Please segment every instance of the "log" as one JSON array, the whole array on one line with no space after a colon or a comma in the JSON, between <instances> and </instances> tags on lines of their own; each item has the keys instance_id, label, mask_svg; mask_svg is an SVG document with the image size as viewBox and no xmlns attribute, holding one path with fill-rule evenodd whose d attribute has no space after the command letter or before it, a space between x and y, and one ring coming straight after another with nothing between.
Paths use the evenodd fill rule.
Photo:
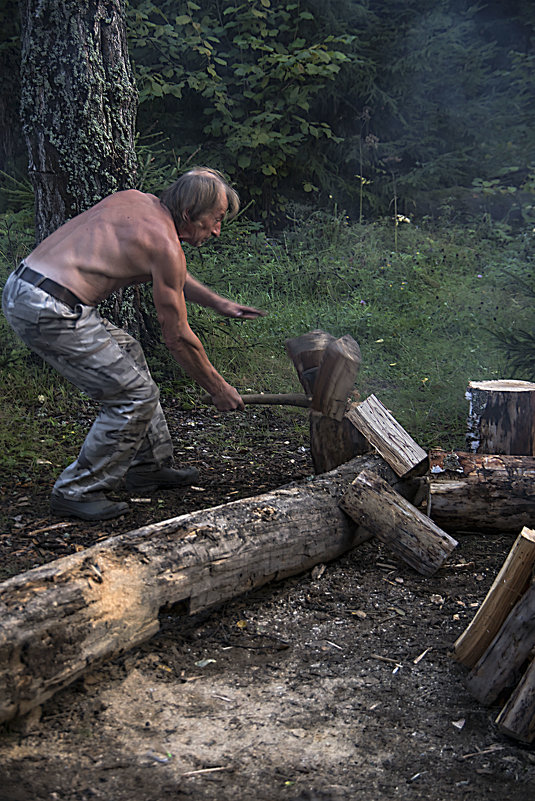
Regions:
<instances>
[{"instance_id":1,"label":"log","mask_svg":"<svg viewBox=\"0 0 535 801\"><path fill-rule=\"evenodd\" d=\"M318 369L328 345L336 340L334 336L321 330L315 330L297 337L286 340L285 345L286 350L297 371L299 379L307 394L312 394Z\"/></svg>"},{"instance_id":2,"label":"log","mask_svg":"<svg viewBox=\"0 0 535 801\"><path fill-rule=\"evenodd\" d=\"M428 455L409 435L380 401L372 394L365 402L351 404L347 412L347 417L361 432L378 451L399 476L422 474L428 469Z\"/></svg>"},{"instance_id":3,"label":"log","mask_svg":"<svg viewBox=\"0 0 535 801\"><path fill-rule=\"evenodd\" d=\"M318 412L310 411L310 446L313 465L316 474L327 472L359 455L369 452L371 447L368 441L345 414L341 421L335 420Z\"/></svg>"},{"instance_id":4,"label":"log","mask_svg":"<svg viewBox=\"0 0 535 801\"><path fill-rule=\"evenodd\" d=\"M475 616L467 628L454 644L454 655L456 660L470 668L474 666L487 649L505 621L511 610L523 595L529 585L535 561L535 531L525 527L517 538L502 567Z\"/></svg>"},{"instance_id":5,"label":"log","mask_svg":"<svg viewBox=\"0 0 535 801\"><path fill-rule=\"evenodd\" d=\"M466 438L468 448L477 453L511 454L522 455L535 455L535 384L525 381L500 380L496 381L469 382L466 396L470 403Z\"/></svg>"},{"instance_id":6,"label":"log","mask_svg":"<svg viewBox=\"0 0 535 801\"><path fill-rule=\"evenodd\" d=\"M526 592L510 612L495 638L474 667L467 680L467 689L483 704L491 705L506 687L514 686L518 680L518 674L535 644L535 582L531 582Z\"/></svg>"},{"instance_id":7,"label":"log","mask_svg":"<svg viewBox=\"0 0 535 801\"><path fill-rule=\"evenodd\" d=\"M328 344L321 362L315 379L311 405L312 409L337 420L342 420L347 406L349 395L354 386L361 362L361 353L357 342L350 335L346 335Z\"/></svg>"},{"instance_id":8,"label":"log","mask_svg":"<svg viewBox=\"0 0 535 801\"><path fill-rule=\"evenodd\" d=\"M420 573L427 576L434 574L442 565L458 543L438 527L379 476L364 469L357 477L344 494L340 502L341 507L362 527L366 529L383 542L399 557Z\"/></svg>"},{"instance_id":9,"label":"log","mask_svg":"<svg viewBox=\"0 0 535 801\"><path fill-rule=\"evenodd\" d=\"M498 531L518 533L525 526L530 527L535 520L535 458L528 456L472 454L460 452L448 453L433 450L430 454L430 474L426 479L427 514L440 526L450 532Z\"/></svg>"},{"instance_id":10,"label":"log","mask_svg":"<svg viewBox=\"0 0 535 801\"><path fill-rule=\"evenodd\" d=\"M378 455L362 456L325 475L258 496L185 515L108 539L82 552L70 555L0 583L0 722L32 709L102 661L141 643L159 631L159 610L180 603L191 615L265 583L307 570L317 563L333 559L371 536L368 531L357 527L338 506L339 499L354 476L365 467L394 482L398 478Z\"/></svg>"},{"instance_id":11,"label":"log","mask_svg":"<svg viewBox=\"0 0 535 801\"><path fill-rule=\"evenodd\" d=\"M499 714L495 721L500 731L516 739L529 744L535 741L535 658L533 658L521 681Z\"/></svg>"}]
</instances>

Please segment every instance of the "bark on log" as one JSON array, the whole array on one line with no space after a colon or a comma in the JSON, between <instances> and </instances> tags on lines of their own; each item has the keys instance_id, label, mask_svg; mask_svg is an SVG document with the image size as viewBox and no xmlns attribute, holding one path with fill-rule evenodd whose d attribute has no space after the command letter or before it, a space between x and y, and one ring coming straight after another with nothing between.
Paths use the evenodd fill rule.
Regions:
<instances>
[{"instance_id":1,"label":"bark on log","mask_svg":"<svg viewBox=\"0 0 535 801\"><path fill-rule=\"evenodd\" d=\"M469 675L467 682L468 690L483 704L492 704L504 689L517 683L519 672L535 644L535 582L532 582L520 600L513 608L507 617L499 632Z\"/></svg>"},{"instance_id":2,"label":"bark on log","mask_svg":"<svg viewBox=\"0 0 535 801\"><path fill-rule=\"evenodd\" d=\"M362 527L374 534L398 556L423 575L430 576L439 569L458 543L413 506L380 477L364 469L346 491L340 503L341 507Z\"/></svg>"},{"instance_id":3,"label":"bark on log","mask_svg":"<svg viewBox=\"0 0 535 801\"><path fill-rule=\"evenodd\" d=\"M535 458L528 456L472 454L459 452L449 453L434 450L430 455L430 474L427 478L427 514L441 527L450 532L497 531L521 531L524 526L530 527L535 522Z\"/></svg>"},{"instance_id":4,"label":"bark on log","mask_svg":"<svg viewBox=\"0 0 535 801\"><path fill-rule=\"evenodd\" d=\"M496 723L501 731L509 736L528 744L535 741L535 657L531 662L522 679L496 719Z\"/></svg>"},{"instance_id":5,"label":"bark on log","mask_svg":"<svg viewBox=\"0 0 535 801\"><path fill-rule=\"evenodd\" d=\"M502 567L474 618L467 628L454 644L454 653L455 659L471 669L487 649L505 621L511 610L523 595L529 585L535 561L535 530L524 528L515 542Z\"/></svg>"},{"instance_id":6,"label":"bark on log","mask_svg":"<svg viewBox=\"0 0 535 801\"><path fill-rule=\"evenodd\" d=\"M340 422L318 412L310 411L310 441L311 455L316 475L327 472L359 455L370 452L371 447L368 441L345 415Z\"/></svg>"},{"instance_id":7,"label":"bark on log","mask_svg":"<svg viewBox=\"0 0 535 801\"><path fill-rule=\"evenodd\" d=\"M318 369L328 345L336 340L334 336L321 330L315 330L297 337L286 340L285 345L286 350L297 371L299 379L307 394L312 394Z\"/></svg>"},{"instance_id":8,"label":"bark on log","mask_svg":"<svg viewBox=\"0 0 535 801\"><path fill-rule=\"evenodd\" d=\"M375 454L360 457L321 477L252 498L185 515L108 539L90 548L12 578L0 584L0 722L23 713L42 702L100 662L137 645L159 631L159 610L184 601L189 613L195 613L272 580L305 571L317 563L332 559L370 537L369 531L358 528L337 505L349 482L365 467L394 482L397 477L380 457Z\"/></svg>"},{"instance_id":9,"label":"bark on log","mask_svg":"<svg viewBox=\"0 0 535 801\"><path fill-rule=\"evenodd\" d=\"M361 353L357 342L348 334L328 344L315 379L311 405L312 409L337 420L342 420L347 406L349 394L354 387L355 381L361 362Z\"/></svg>"},{"instance_id":10,"label":"bark on log","mask_svg":"<svg viewBox=\"0 0 535 801\"><path fill-rule=\"evenodd\" d=\"M399 476L424 473L428 466L428 459L427 454L410 436L395 419L382 403L372 394L363 403L353 403L347 411L347 416L350 420L379 452Z\"/></svg>"},{"instance_id":11,"label":"bark on log","mask_svg":"<svg viewBox=\"0 0 535 801\"><path fill-rule=\"evenodd\" d=\"M530 382L509 380L470 382L466 394L470 404L468 420L467 443L469 449L477 453L535 455L535 384Z\"/></svg>"}]
</instances>

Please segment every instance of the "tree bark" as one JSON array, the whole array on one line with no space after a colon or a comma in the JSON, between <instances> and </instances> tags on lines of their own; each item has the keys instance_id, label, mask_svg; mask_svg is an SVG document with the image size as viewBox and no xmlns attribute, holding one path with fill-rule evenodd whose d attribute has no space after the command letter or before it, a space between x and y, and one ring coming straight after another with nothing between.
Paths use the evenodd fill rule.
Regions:
<instances>
[{"instance_id":1,"label":"tree bark","mask_svg":"<svg viewBox=\"0 0 535 801\"><path fill-rule=\"evenodd\" d=\"M21 114L29 155L29 171L35 191L36 237L38 243L68 219L86 209L110 193L133 186L136 164L134 142L137 93L127 51L124 9L124 0L90 0L80 3L75 0L21 0L22 28L22 89Z\"/></svg>"},{"instance_id":2,"label":"tree bark","mask_svg":"<svg viewBox=\"0 0 535 801\"><path fill-rule=\"evenodd\" d=\"M430 474L427 479L427 514L439 525L448 531L457 532L490 531L494 530L520 532L524 526L531 526L535 517L535 458L528 456L471 454L459 452L448 453L433 450L430 455Z\"/></svg>"},{"instance_id":3,"label":"tree bark","mask_svg":"<svg viewBox=\"0 0 535 801\"><path fill-rule=\"evenodd\" d=\"M326 475L252 498L188 514L111 538L90 548L0 583L0 721L26 712L100 662L145 641L159 630L159 609L183 602L188 613L195 613L275 579L307 570L317 563L334 558L368 538L370 533L358 527L337 505L349 483L364 466L389 480L396 481L396 476L378 455L361 456Z\"/></svg>"},{"instance_id":4,"label":"tree bark","mask_svg":"<svg viewBox=\"0 0 535 801\"><path fill-rule=\"evenodd\" d=\"M329 471L359 455L366 453L372 450L369 442L360 432L346 415L339 421L326 416L318 412L310 411L310 447L315 473L319 474Z\"/></svg>"},{"instance_id":5,"label":"tree bark","mask_svg":"<svg viewBox=\"0 0 535 801\"><path fill-rule=\"evenodd\" d=\"M427 454L400 425L386 408L375 396L371 395L364 401L360 403L352 403L346 413L347 417L353 424L379 452L399 476L405 476L411 474L420 474L426 471L428 464L428 458Z\"/></svg>"},{"instance_id":6,"label":"tree bark","mask_svg":"<svg viewBox=\"0 0 535 801\"><path fill-rule=\"evenodd\" d=\"M395 554L420 573L427 576L434 574L442 565L458 543L430 520L397 492L379 476L364 469L346 491L340 503L341 507L361 526L369 531L388 546Z\"/></svg>"},{"instance_id":7,"label":"tree bark","mask_svg":"<svg viewBox=\"0 0 535 801\"><path fill-rule=\"evenodd\" d=\"M518 680L518 673L535 644L535 582L532 582L522 597L510 612L495 638L475 666L467 680L467 688L483 704L492 704L506 687L514 686Z\"/></svg>"},{"instance_id":8,"label":"tree bark","mask_svg":"<svg viewBox=\"0 0 535 801\"><path fill-rule=\"evenodd\" d=\"M468 422L467 444L470 449L477 453L529 455L535 455L535 384L530 382L509 380L470 382L466 394L470 402Z\"/></svg>"},{"instance_id":9,"label":"tree bark","mask_svg":"<svg viewBox=\"0 0 535 801\"><path fill-rule=\"evenodd\" d=\"M499 631L509 613L528 587L535 561L535 531L524 528L515 542L502 567L473 620L454 645L454 654L457 661L470 668L474 666L487 649Z\"/></svg>"},{"instance_id":10,"label":"tree bark","mask_svg":"<svg viewBox=\"0 0 535 801\"><path fill-rule=\"evenodd\" d=\"M520 682L496 719L496 723L502 732L525 743L532 743L535 739L535 657L531 662Z\"/></svg>"}]
</instances>

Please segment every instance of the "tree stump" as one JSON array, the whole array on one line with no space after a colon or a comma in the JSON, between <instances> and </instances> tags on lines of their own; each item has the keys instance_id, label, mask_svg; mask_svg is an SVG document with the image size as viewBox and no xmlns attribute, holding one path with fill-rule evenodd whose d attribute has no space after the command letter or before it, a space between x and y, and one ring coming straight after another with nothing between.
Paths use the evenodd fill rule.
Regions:
<instances>
[{"instance_id":1,"label":"tree stump","mask_svg":"<svg viewBox=\"0 0 535 801\"><path fill-rule=\"evenodd\" d=\"M371 450L371 445L345 414L340 422L315 411L310 411L310 443L311 453L314 469L316 474L327 472L359 455L365 454Z\"/></svg>"},{"instance_id":2,"label":"tree stump","mask_svg":"<svg viewBox=\"0 0 535 801\"><path fill-rule=\"evenodd\" d=\"M356 377L361 363L361 353L357 342L350 335L346 335L328 344L319 367L315 380L311 404L312 409L336 420L341 421L345 414L349 395L354 386Z\"/></svg>"},{"instance_id":3,"label":"tree stump","mask_svg":"<svg viewBox=\"0 0 535 801\"><path fill-rule=\"evenodd\" d=\"M498 380L494 381L470 382L465 396L470 402L466 442L469 450L478 453L513 454L522 455L535 455L535 383L511 380Z\"/></svg>"}]
</instances>

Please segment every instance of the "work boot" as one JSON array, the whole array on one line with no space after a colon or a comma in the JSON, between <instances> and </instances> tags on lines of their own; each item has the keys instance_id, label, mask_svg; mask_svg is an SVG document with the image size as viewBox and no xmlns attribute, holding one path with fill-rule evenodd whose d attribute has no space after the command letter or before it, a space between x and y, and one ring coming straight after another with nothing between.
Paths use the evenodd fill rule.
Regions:
<instances>
[{"instance_id":1,"label":"work boot","mask_svg":"<svg viewBox=\"0 0 535 801\"><path fill-rule=\"evenodd\" d=\"M86 497L82 500L77 500L68 499L57 492L52 494L50 503L52 512L56 515L74 517L89 521L93 521L106 520L117 517L129 511L128 503L111 501L103 493L97 492L87 493Z\"/></svg>"},{"instance_id":2,"label":"work boot","mask_svg":"<svg viewBox=\"0 0 535 801\"><path fill-rule=\"evenodd\" d=\"M139 467L133 467L128 470L125 478L126 486L129 490L142 491L150 492L159 489L173 489L189 485L199 478L199 473L198 469L193 467L179 469L165 467L155 470L149 470Z\"/></svg>"}]
</instances>

